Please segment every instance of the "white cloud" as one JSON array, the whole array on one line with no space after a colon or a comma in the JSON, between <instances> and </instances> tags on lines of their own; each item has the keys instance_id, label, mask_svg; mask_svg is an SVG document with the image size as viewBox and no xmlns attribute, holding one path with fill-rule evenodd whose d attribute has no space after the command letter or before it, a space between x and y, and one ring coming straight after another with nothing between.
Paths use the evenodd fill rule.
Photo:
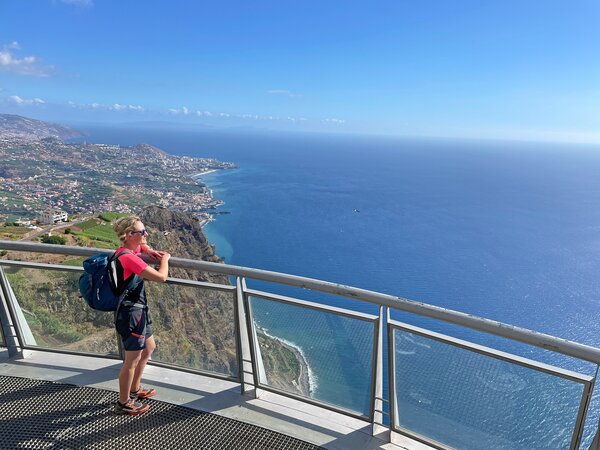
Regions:
<instances>
[{"instance_id":1,"label":"white cloud","mask_svg":"<svg viewBox=\"0 0 600 450\"><path fill-rule=\"evenodd\" d=\"M96 102L87 104L80 104L70 101L68 103L71 107L79 109L88 110L97 110L114 111L121 112L125 111L138 112L145 112L147 109L140 105L129 105L117 103L110 105L101 104Z\"/></svg>"},{"instance_id":2,"label":"white cloud","mask_svg":"<svg viewBox=\"0 0 600 450\"><path fill-rule=\"evenodd\" d=\"M116 103L112 105L107 107L108 110L115 111L125 111L144 112L145 108L139 105L130 105L132 104L126 105ZM94 104L92 105L96 105L98 104Z\"/></svg>"},{"instance_id":3,"label":"white cloud","mask_svg":"<svg viewBox=\"0 0 600 450\"><path fill-rule=\"evenodd\" d=\"M341 119L332 118L328 118L322 120L323 123L327 123L342 124L346 122L345 120Z\"/></svg>"},{"instance_id":4,"label":"white cloud","mask_svg":"<svg viewBox=\"0 0 600 450\"><path fill-rule=\"evenodd\" d=\"M28 75L44 77L51 75L55 70L54 66L44 66L36 56L25 56L21 58L15 56L13 51L22 49L16 40L11 43L4 45L0 51L0 71L10 72L22 75Z\"/></svg>"},{"instance_id":5,"label":"white cloud","mask_svg":"<svg viewBox=\"0 0 600 450\"><path fill-rule=\"evenodd\" d=\"M273 95L281 95L291 97L298 97L301 95L291 91L283 89L272 89L267 91L268 94Z\"/></svg>"},{"instance_id":6,"label":"white cloud","mask_svg":"<svg viewBox=\"0 0 600 450\"><path fill-rule=\"evenodd\" d=\"M179 109L172 108L167 110L169 113L175 115L188 115L192 113L194 113L184 106Z\"/></svg>"},{"instance_id":7,"label":"white cloud","mask_svg":"<svg viewBox=\"0 0 600 450\"><path fill-rule=\"evenodd\" d=\"M258 120L262 119L262 117L257 115L249 114L242 114L244 115L239 115L238 117L243 119L247 119Z\"/></svg>"},{"instance_id":8,"label":"white cloud","mask_svg":"<svg viewBox=\"0 0 600 450\"><path fill-rule=\"evenodd\" d=\"M211 117L214 115L211 112L207 111L198 111L200 110L196 111L196 115L200 117Z\"/></svg>"},{"instance_id":9,"label":"white cloud","mask_svg":"<svg viewBox=\"0 0 600 450\"><path fill-rule=\"evenodd\" d=\"M9 99L12 103L18 106L42 105L46 103L45 101L39 98L29 99L24 99L18 96L14 95L15 96L10 96Z\"/></svg>"}]
</instances>

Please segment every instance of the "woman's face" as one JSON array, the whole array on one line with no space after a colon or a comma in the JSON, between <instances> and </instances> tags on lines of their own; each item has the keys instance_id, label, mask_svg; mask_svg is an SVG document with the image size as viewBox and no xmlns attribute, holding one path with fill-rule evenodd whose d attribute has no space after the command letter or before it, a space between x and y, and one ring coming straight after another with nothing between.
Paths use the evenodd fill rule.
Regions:
<instances>
[{"instance_id":1,"label":"woman's face","mask_svg":"<svg viewBox=\"0 0 600 450\"><path fill-rule=\"evenodd\" d=\"M147 231L145 229L144 225L141 221L137 221L131 230L127 234L126 243L135 246L139 245L146 244Z\"/></svg>"}]
</instances>

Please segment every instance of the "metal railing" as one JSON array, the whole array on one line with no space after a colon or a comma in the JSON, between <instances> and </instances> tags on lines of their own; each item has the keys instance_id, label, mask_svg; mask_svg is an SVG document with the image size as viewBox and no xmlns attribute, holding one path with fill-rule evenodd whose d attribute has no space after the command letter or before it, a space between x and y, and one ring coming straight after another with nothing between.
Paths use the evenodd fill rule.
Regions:
<instances>
[{"instance_id":1,"label":"metal railing","mask_svg":"<svg viewBox=\"0 0 600 450\"><path fill-rule=\"evenodd\" d=\"M583 375L398 322L390 318L390 310L403 311L464 327L544 349L600 365L600 349L518 327L427 304L376 292L319 280L263 270L173 257L170 261L172 267L227 275L237 278L234 286L171 278L166 281L169 285L223 291L235 295L233 305L234 350L237 369L230 374L217 373L190 367L177 367L239 382L243 393L264 389L368 421L373 424L373 433L382 436L381 430L387 430L387 438L393 442L397 432L439 448L449 448L452 443L413 429L400 421L403 399L399 399L398 357L406 358L398 348L395 335L407 332L406 339L429 339L417 344L429 351L430 341L467 351L469 355L475 354L552 377L551 380L566 380L571 383L568 387L580 397L567 400L578 403L573 418L569 418L568 426L572 428L566 448L580 449L582 432L595 378ZM323 399L311 392L303 392L295 385L295 390L280 386L268 379L269 369L265 369L265 357L260 353L270 345L263 340L270 336L261 325L259 316L255 314L254 305L263 301L281 308L288 308L300 317L308 316L307 323L313 323L309 316L311 311L325 316L323 332L339 332L338 325L342 319L350 331L359 330L365 338L355 341L356 346L365 339L369 339L357 353L364 356L368 381L368 404L365 409L349 406L345 399ZM41 347L33 346L24 339L27 324L20 312L20 306L1 267L74 272L81 272L81 268L62 265L0 260L0 280L1 292L0 316L5 343L11 354L16 355L23 349ZM349 298L379 306L379 315L371 315L251 289L246 286L246 279L276 283ZM0 250L79 256L87 256L99 253L113 253L107 250L9 241L0 241ZM418 414L431 413L432 406L427 408L428 401L419 401ZM341 350L323 342L321 351L330 351L339 358ZM383 388L385 376L388 380L387 396ZM295 353L294 346L286 350ZM66 350L47 348L52 351ZM383 420L389 414L389 421Z\"/></svg>"}]
</instances>

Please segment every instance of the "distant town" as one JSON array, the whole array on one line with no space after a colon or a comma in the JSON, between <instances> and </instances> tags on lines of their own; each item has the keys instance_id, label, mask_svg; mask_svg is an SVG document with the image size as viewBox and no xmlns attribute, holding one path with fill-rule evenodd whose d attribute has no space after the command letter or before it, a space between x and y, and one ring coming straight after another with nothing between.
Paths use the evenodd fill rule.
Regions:
<instances>
[{"instance_id":1,"label":"distant town","mask_svg":"<svg viewBox=\"0 0 600 450\"><path fill-rule=\"evenodd\" d=\"M0 133L0 221L9 222L15 226L30 226L67 221L73 216L82 216L108 211L124 213L133 212L151 204L187 212L195 216L204 224L211 220L216 209L222 202L213 198L211 190L199 180L203 175L213 171L236 168L234 164L213 159L170 155L155 147L145 144L130 146L78 143L65 143L60 139L49 137L37 140L25 140L19 137Z\"/></svg>"}]
</instances>

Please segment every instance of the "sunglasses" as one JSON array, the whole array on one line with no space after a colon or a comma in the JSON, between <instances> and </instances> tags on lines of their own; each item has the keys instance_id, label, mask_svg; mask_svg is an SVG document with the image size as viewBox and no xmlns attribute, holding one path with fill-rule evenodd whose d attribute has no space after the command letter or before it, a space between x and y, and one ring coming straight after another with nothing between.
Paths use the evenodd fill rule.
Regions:
<instances>
[{"instance_id":1,"label":"sunglasses","mask_svg":"<svg viewBox=\"0 0 600 450\"><path fill-rule=\"evenodd\" d=\"M139 234L143 236L148 234L146 230L144 229L140 230L131 230L130 233L132 235Z\"/></svg>"}]
</instances>

